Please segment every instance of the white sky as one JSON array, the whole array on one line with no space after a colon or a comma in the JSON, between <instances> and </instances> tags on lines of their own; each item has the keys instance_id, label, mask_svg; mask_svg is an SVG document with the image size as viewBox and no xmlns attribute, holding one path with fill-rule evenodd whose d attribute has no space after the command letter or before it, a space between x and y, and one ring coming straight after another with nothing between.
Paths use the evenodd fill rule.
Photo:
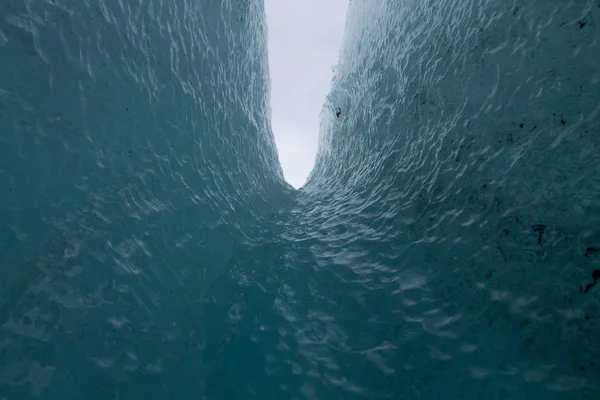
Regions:
<instances>
[{"instance_id":1,"label":"white sky","mask_svg":"<svg viewBox=\"0 0 600 400\"><path fill-rule=\"evenodd\" d=\"M296 188L302 186L313 167L317 148L319 129L319 114L329 91L332 75L332 67L337 63L344 27L348 0L265 0L266 14L268 29L268 46L271 86L272 127L278 149L280 160L286 181Z\"/></svg>"}]
</instances>

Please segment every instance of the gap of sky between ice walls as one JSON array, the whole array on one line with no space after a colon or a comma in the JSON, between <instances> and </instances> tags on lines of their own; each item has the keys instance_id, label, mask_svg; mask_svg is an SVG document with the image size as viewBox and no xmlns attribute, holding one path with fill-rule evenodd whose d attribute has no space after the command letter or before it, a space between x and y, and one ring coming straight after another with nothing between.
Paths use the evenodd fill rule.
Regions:
<instances>
[{"instance_id":1,"label":"gap of sky between ice walls","mask_svg":"<svg viewBox=\"0 0 600 400\"><path fill-rule=\"evenodd\" d=\"M317 149L320 126L319 122L321 110L331 86L333 67L337 61L343 33L348 0L333 0L325 2L316 0L309 0L301 2L266 0L265 5L268 30L268 45L270 81L271 123L285 180L297 189L303 186L313 166Z\"/></svg>"}]
</instances>

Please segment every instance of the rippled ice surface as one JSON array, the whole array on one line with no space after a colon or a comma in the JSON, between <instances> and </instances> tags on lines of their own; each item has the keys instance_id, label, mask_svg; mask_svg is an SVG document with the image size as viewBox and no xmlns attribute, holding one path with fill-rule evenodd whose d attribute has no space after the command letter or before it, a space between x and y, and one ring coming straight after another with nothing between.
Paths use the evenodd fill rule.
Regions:
<instances>
[{"instance_id":1,"label":"rippled ice surface","mask_svg":"<svg viewBox=\"0 0 600 400\"><path fill-rule=\"evenodd\" d=\"M600 5L599 1L497 0L395 1L351 0L345 37L332 89L321 114L321 139L316 166L306 186L297 192L283 182L269 123L265 12L261 1L4 0L0 17L0 398L132 399L361 398L396 399L596 399L600 394L600 284L600 186Z\"/></svg>"}]
</instances>

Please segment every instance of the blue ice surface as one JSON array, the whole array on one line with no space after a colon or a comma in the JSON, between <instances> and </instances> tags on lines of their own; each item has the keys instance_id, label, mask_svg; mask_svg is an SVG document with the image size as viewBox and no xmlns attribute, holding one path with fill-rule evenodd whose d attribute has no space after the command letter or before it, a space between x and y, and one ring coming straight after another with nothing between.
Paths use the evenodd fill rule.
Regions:
<instances>
[{"instance_id":1,"label":"blue ice surface","mask_svg":"<svg viewBox=\"0 0 600 400\"><path fill-rule=\"evenodd\" d=\"M38 0L2 0L0 12L0 399L600 399L600 285L594 286L600 264L600 8L598 0L351 0L338 68L321 115L319 154L307 184L297 191L284 183L271 131L264 6L261 0Z\"/></svg>"}]
</instances>

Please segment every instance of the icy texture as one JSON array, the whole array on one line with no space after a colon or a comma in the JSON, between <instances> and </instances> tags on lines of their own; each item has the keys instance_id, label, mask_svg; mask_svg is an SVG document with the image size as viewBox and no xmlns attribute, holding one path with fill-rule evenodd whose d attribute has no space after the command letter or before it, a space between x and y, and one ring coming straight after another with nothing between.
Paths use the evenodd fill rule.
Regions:
<instances>
[{"instance_id":1,"label":"icy texture","mask_svg":"<svg viewBox=\"0 0 600 400\"><path fill-rule=\"evenodd\" d=\"M0 399L354 399L594 399L600 397L600 283L600 218L600 5L599 1L351 0L339 65L321 117L321 140L316 166L306 186L296 192L283 181L270 129L264 9L261 1L59 0L4 0L0 17Z\"/></svg>"}]
</instances>

